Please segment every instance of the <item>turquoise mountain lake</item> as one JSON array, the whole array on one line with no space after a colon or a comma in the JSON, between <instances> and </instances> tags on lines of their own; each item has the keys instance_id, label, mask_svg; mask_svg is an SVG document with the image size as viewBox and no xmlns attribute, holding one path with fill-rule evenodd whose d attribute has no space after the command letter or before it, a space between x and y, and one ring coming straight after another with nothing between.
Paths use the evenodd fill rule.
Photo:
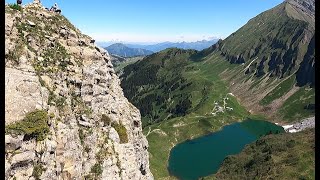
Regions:
<instances>
[{"instance_id":1,"label":"turquoise mountain lake","mask_svg":"<svg viewBox=\"0 0 320 180\"><path fill-rule=\"evenodd\" d=\"M248 144L253 142L262 136L271 133L281 133L285 130L280 126L266 121L254 120L249 119L239 123L235 123L226 126L221 130L208 135L204 136L178 144L171 150L169 160L168 170L170 174L182 180L194 180L216 173L224 159L229 155L233 155L241 152L242 149Z\"/></svg>"}]
</instances>

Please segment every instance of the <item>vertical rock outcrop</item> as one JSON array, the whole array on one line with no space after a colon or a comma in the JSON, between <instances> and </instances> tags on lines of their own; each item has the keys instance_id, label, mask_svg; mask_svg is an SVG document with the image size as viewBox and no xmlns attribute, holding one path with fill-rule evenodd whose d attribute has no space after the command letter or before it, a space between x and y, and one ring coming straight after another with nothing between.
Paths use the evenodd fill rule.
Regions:
<instances>
[{"instance_id":1,"label":"vertical rock outcrop","mask_svg":"<svg viewBox=\"0 0 320 180\"><path fill-rule=\"evenodd\" d=\"M94 45L94 40L83 34L61 15L48 11L38 3L32 3L23 7L22 12L6 5L5 47L6 77L5 101L6 117L6 144L5 173L6 179L118 179L154 179L149 169L148 152L148 142L142 133L140 112L124 96L120 86L120 82L113 69L108 52Z\"/></svg>"}]
</instances>

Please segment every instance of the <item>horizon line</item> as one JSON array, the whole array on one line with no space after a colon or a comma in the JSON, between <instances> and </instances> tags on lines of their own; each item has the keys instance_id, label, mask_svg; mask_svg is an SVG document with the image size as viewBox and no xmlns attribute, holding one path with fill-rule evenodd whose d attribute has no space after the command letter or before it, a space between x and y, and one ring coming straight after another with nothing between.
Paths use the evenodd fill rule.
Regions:
<instances>
[{"instance_id":1,"label":"horizon line","mask_svg":"<svg viewBox=\"0 0 320 180\"><path fill-rule=\"evenodd\" d=\"M200 34L161 34L157 35L151 34L139 34L123 32L119 33L105 33L101 34L90 32L82 32L83 34L87 34L98 42L107 43L134 43L153 44L167 42L172 42L176 43L183 42L189 42L187 43L201 41L206 40L204 41L209 41L217 39L225 39L225 36L219 34L219 35L214 33Z\"/></svg>"},{"instance_id":2,"label":"horizon line","mask_svg":"<svg viewBox=\"0 0 320 180\"><path fill-rule=\"evenodd\" d=\"M219 39L223 40L226 38L222 38L216 37L217 38L209 39L204 39L193 41L184 40L178 41L172 41L168 40L164 41L125 41L109 40L111 41L103 40L96 40L97 43L103 43L114 44L118 43L125 44L131 44L146 45L150 45L162 43L184 43L182 42L188 43L192 43L204 41L209 41L216 40L218 41Z\"/></svg>"}]
</instances>

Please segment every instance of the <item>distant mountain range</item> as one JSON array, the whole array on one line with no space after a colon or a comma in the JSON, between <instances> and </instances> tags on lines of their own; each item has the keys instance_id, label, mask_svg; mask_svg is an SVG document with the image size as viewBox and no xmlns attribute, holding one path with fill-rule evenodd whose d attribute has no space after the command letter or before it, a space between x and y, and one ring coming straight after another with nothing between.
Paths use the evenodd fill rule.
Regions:
<instances>
[{"instance_id":1,"label":"distant mountain range","mask_svg":"<svg viewBox=\"0 0 320 180\"><path fill-rule=\"evenodd\" d=\"M215 44L219 39L215 39L211 40L205 40L193 42L164 42L156 44L150 45L129 44L126 44L126 46L133 48L141 48L155 52L158 52L168 48L172 48L189 49L202 50L211 46Z\"/></svg>"},{"instance_id":2,"label":"distant mountain range","mask_svg":"<svg viewBox=\"0 0 320 180\"><path fill-rule=\"evenodd\" d=\"M136 48L128 47L125 45L121 43L116 43L104 48L108 51L108 52L114 55L116 55L124 57L128 57L143 56L149 55L153 53L152 51L140 48Z\"/></svg>"},{"instance_id":3,"label":"distant mountain range","mask_svg":"<svg viewBox=\"0 0 320 180\"><path fill-rule=\"evenodd\" d=\"M108 50L111 54L115 54L121 56L127 55L127 57L132 56L130 53L134 54L133 56L139 56L148 55L149 52L146 51L158 52L168 48L192 49L198 50L200 51L209 47L213 45L218 42L219 39L214 39L212 40L204 40L193 42L164 42L155 44L147 45L135 43L136 44L115 43L113 44L109 42L98 42L98 44ZM133 50L129 48L134 48L134 50Z\"/></svg>"}]
</instances>

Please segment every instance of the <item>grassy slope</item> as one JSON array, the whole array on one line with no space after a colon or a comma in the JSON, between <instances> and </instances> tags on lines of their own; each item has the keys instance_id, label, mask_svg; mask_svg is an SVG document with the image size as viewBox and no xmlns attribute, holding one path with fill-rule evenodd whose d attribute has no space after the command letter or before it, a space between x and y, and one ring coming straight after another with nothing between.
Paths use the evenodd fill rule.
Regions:
<instances>
[{"instance_id":1,"label":"grassy slope","mask_svg":"<svg viewBox=\"0 0 320 180\"><path fill-rule=\"evenodd\" d=\"M295 134L288 133L275 135L269 135L262 138L254 143L247 145L243 151L240 154L227 157L216 175L203 178L206 179L267 179L315 179L315 133L315 129L309 129Z\"/></svg>"},{"instance_id":2,"label":"grassy slope","mask_svg":"<svg viewBox=\"0 0 320 180\"><path fill-rule=\"evenodd\" d=\"M259 102L262 105L267 105L271 103L272 101L281 97L287 93L295 84L296 81L295 76L291 76L291 77L283 81L270 92Z\"/></svg>"},{"instance_id":3,"label":"grassy slope","mask_svg":"<svg viewBox=\"0 0 320 180\"><path fill-rule=\"evenodd\" d=\"M315 104L315 89L313 88L304 87L299 89L296 93L291 96L284 102L283 106L279 109L278 114L284 119L288 122L291 122L297 119L301 119L307 117L314 116L314 110L306 110L305 107L309 104Z\"/></svg>"},{"instance_id":4,"label":"grassy slope","mask_svg":"<svg viewBox=\"0 0 320 180\"><path fill-rule=\"evenodd\" d=\"M308 105L315 103L315 89L311 88L307 85L300 87L296 86L296 79L295 75L290 76L287 78L280 79L274 78L257 78L252 75L246 76L242 75L241 71L243 72L244 67L250 63L247 63L242 66L236 67L229 71L225 71L223 75L221 75L222 78L227 79L226 82L232 82L228 84L233 87L232 83L239 83L234 86L232 91L237 97L242 99L238 101L241 103L246 103L246 99L252 100L252 105L246 108L252 108L259 107L259 109L253 112L260 115L266 116L268 120L275 122L281 122L288 123L295 122L308 117L314 116L314 110L308 110L304 108ZM264 108L268 108L274 106L273 101L277 101L285 97L288 92L294 87L298 89L295 93L283 101L277 110L271 113L268 111L264 111ZM236 92L242 91L240 95ZM242 85L237 87L240 83Z\"/></svg>"},{"instance_id":5,"label":"grassy slope","mask_svg":"<svg viewBox=\"0 0 320 180\"><path fill-rule=\"evenodd\" d=\"M121 72L125 67L138 61L144 58L141 56L136 56L138 57L134 57L126 58L126 61L124 62L122 62L118 64L114 64L114 68L116 73Z\"/></svg>"},{"instance_id":6,"label":"grassy slope","mask_svg":"<svg viewBox=\"0 0 320 180\"><path fill-rule=\"evenodd\" d=\"M255 73L259 71L259 65L261 65L260 71L266 73L271 71L274 76L281 77L281 71L283 76L289 75L296 70L302 59L307 49L307 43L300 43L304 37L304 30L308 28L308 24L305 22L290 18L287 14L286 6L291 6L285 3L281 3L281 4L267 11L260 14L251 20L244 26L224 40L219 49L227 55L231 56L235 56L239 55L243 57L245 61L258 57L257 64L253 63L252 66L252 73ZM275 56L282 57L277 59L278 58ZM264 62L261 61L265 58Z\"/></svg>"}]
</instances>

